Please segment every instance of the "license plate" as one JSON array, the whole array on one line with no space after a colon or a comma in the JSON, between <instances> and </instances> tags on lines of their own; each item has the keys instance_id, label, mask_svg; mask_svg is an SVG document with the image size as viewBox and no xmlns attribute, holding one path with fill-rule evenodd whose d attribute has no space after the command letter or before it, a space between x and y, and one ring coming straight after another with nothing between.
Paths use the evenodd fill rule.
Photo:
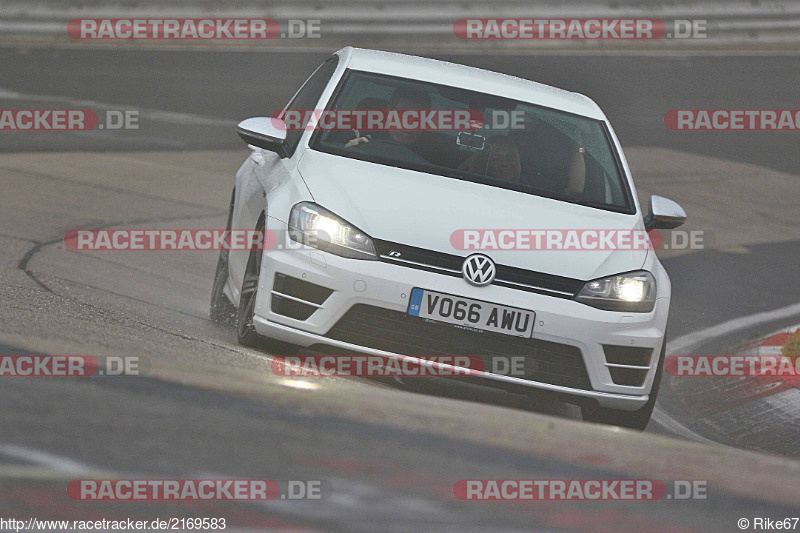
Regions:
<instances>
[{"instance_id":1,"label":"license plate","mask_svg":"<svg viewBox=\"0 0 800 533\"><path fill-rule=\"evenodd\" d=\"M529 338L532 334L536 314L532 311L485 302L422 289L415 287L412 291L407 314L423 318L470 328Z\"/></svg>"}]
</instances>

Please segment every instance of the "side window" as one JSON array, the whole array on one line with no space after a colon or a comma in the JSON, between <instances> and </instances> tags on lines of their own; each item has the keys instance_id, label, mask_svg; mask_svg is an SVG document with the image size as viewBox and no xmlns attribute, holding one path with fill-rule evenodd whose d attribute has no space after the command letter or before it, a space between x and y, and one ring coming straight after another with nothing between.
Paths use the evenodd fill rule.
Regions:
<instances>
[{"instance_id":1,"label":"side window","mask_svg":"<svg viewBox=\"0 0 800 533\"><path fill-rule=\"evenodd\" d=\"M320 66L308 79L287 107L286 110L300 110L305 111L314 109L320 98L324 90L327 86L335 70L338 63L338 56L333 56ZM294 128L286 132L286 142L287 153L291 156L296 149L307 123L308 114L306 113L306 120L301 128Z\"/></svg>"}]
</instances>

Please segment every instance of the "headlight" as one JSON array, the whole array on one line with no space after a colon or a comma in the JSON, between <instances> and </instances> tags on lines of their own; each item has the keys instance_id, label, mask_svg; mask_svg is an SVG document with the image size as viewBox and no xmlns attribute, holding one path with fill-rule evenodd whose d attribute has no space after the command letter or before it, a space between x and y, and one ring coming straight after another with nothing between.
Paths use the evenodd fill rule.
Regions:
<instances>
[{"instance_id":1,"label":"headlight","mask_svg":"<svg viewBox=\"0 0 800 533\"><path fill-rule=\"evenodd\" d=\"M289 219L289 235L291 239L309 246L348 258L373 260L377 260L377 256L374 246L370 237L360 230L329 211L315 204L307 202L303 202L293 206Z\"/></svg>"},{"instance_id":2,"label":"headlight","mask_svg":"<svg viewBox=\"0 0 800 533\"><path fill-rule=\"evenodd\" d=\"M654 277L648 271L638 271L587 282L578 294L577 300L587 305L606 310L632 312L650 312L654 308L656 297L656 283Z\"/></svg>"}]
</instances>

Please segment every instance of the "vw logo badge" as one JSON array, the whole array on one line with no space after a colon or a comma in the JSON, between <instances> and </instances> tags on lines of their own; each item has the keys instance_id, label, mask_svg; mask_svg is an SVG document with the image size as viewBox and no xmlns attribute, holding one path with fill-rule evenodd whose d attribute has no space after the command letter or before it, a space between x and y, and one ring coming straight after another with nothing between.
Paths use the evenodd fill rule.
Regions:
<instances>
[{"instance_id":1,"label":"vw logo badge","mask_svg":"<svg viewBox=\"0 0 800 533\"><path fill-rule=\"evenodd\" d=\"M465 280L469 283L476 286L485 286L491 284L495 277L496 273L496 268L494 263L488 256L481 254L473 254L465 259L462 268L462 274Z\"/></svg>"}]
</instances>

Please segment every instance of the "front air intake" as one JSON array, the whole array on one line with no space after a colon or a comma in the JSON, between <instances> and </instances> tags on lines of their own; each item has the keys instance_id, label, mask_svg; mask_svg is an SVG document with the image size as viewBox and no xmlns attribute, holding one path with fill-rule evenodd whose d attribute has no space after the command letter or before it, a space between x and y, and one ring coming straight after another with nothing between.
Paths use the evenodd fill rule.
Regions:
<instances>
[{"instance_id":1,"label":"front air intake","mask_svg":"<svg viewBox=\"0 0 800 533\"><path fill-rule=\"evenodd\" d=\"M308 319L317 309L321 308L324 303L333 292L331 289L276 272L273 285L271 303L271 309L273 313L303 321Z\"/></svg>"},{"instance_id":2,"label":"front air intake","mask_svg":"<svg viewBox=\"0 0 800 533\"><path fill-rule=\"evenodd\" d=\"M626 386L641 387L644 383L648 370L653 351L651 348L645 348L626 346L603 345L606 362L612 380L615 384Z\"/></svg>"}]
</instances>

